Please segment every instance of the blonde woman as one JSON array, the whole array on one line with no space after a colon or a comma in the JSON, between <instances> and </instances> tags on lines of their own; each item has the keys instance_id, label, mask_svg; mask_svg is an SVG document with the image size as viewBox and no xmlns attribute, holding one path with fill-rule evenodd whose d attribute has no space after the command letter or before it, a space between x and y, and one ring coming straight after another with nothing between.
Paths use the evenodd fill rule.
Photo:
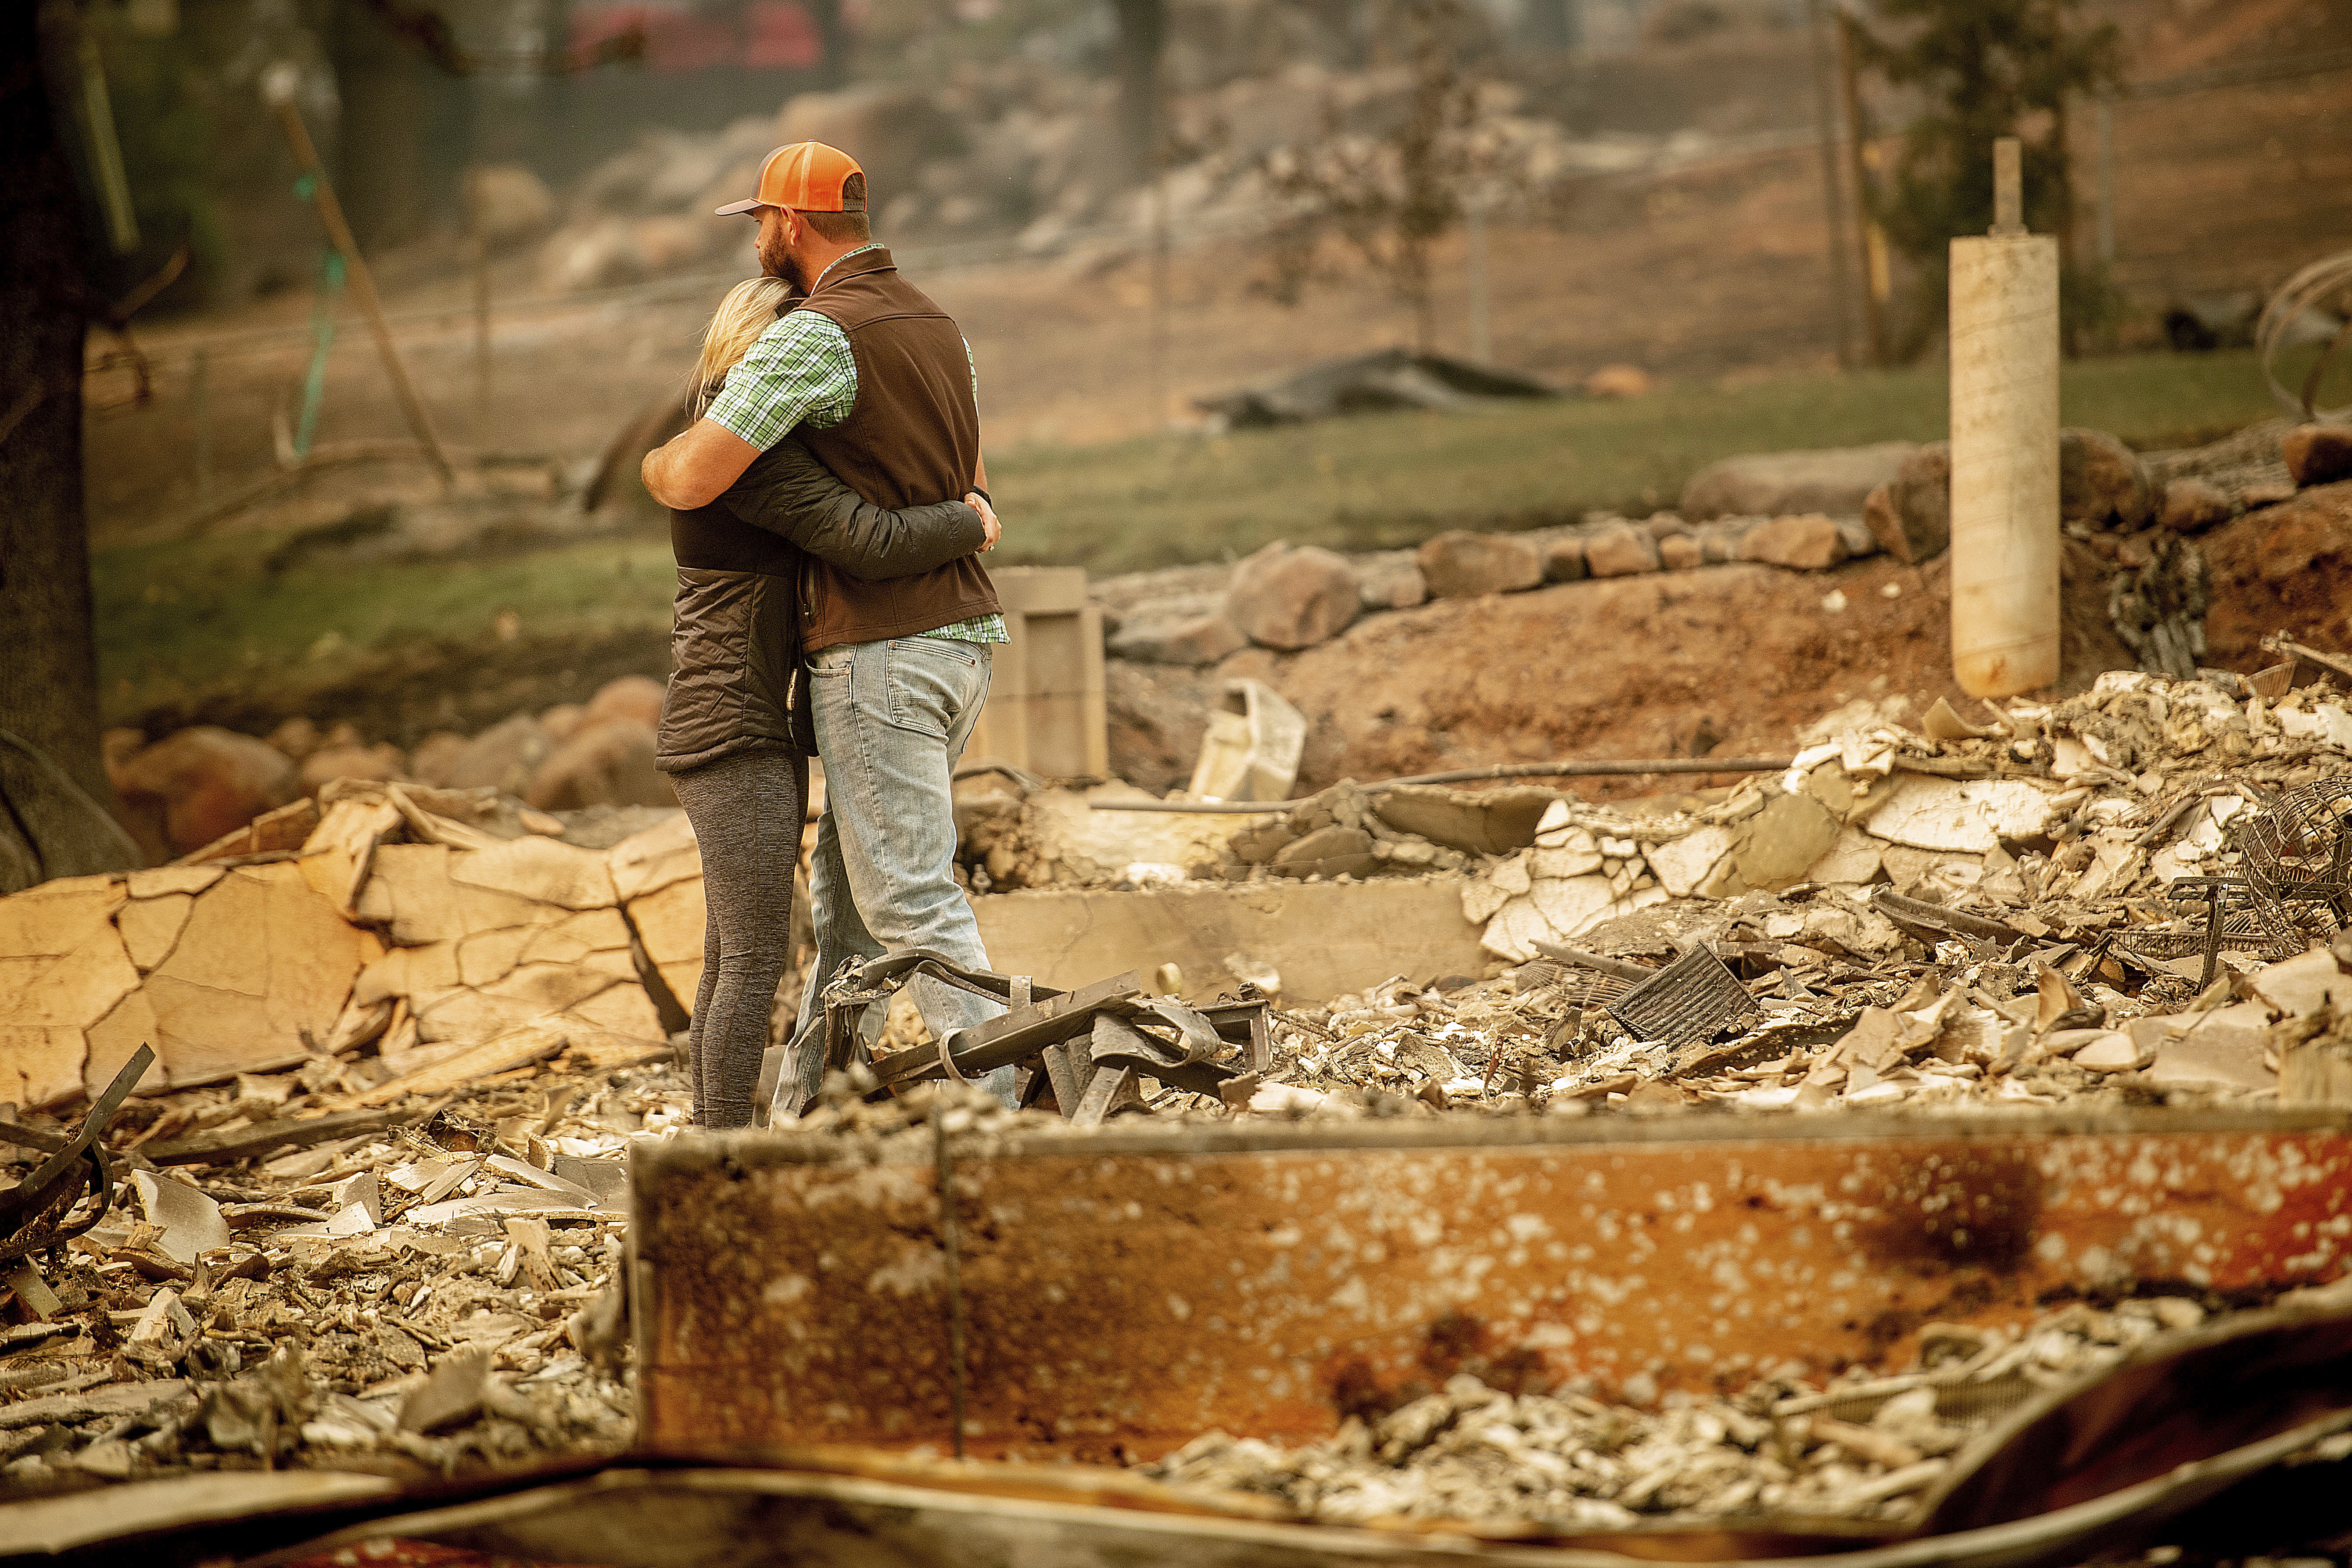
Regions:
<instances>
[{"instance_id":1,"label":"blonde woman","mask_svg":"<svg viewBox=\"0 0 2352 1568\"><path fill-rule=\"evenodd\" d=\"M689 1028L696 1123L712 1129L748 1127L773 1000L788 958L791 900L803 820L810 740L801 650L802 566L813 555L866 581L919 574L994 544L996 521L983 497L892 510L863 501L798 440L787 437L761 456L712 504L670 513L677 574L671 675L662 713L657 765L669 774L702 847L707 908L705 963ZM698 411L794 298L782 279L764 277L736 285L714 313L695 373Z\"/></svg>"}]
</instances>

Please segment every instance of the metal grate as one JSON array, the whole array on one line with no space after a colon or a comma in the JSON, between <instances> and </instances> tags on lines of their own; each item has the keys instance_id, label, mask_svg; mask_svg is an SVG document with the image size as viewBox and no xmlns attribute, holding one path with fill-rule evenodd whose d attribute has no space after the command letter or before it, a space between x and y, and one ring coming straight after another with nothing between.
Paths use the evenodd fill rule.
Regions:
<instances>
[{"instance_id":1,"label":"metal grate","mask_svg":"<svg viewBox=\"0 0 2352 1568\"><path fill-rule=\"evenodd\" d=\"M1744 987L1709 947L1701 942L1648 980L1640 983L1609 1005L1608 1013L1639 1039L1664 1042L1675 1047L1705 1042L1726 1029L1761 1014Z\"/></svg>"}]
</instances>

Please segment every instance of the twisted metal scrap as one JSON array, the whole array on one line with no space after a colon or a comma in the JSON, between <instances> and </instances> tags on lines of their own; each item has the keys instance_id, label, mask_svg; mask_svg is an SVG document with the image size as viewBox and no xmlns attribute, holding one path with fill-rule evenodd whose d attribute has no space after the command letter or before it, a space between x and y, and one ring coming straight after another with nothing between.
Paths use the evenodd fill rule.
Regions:
<instances>
[{"instance_id":1,"label":"twisted metal scrap","mask_svg":"<svg viewBox=\"0 0 2352 1568\"><path fill-rule=\"evenodd\" d=\"M2295 273L2270 299L2258 320L2254 335L2263 370L2273 395L2283 409L2309 422L2323 420L2352 411L2352 406L2321 411L2313 406L2319 383L2330 361L2352 335L2352 319L2348 321L2314 363L2298 395L2288 392L2276 377L2275 360L2287 345L2289 326L2338 289L2352 288L2352 250L2315 261Z\"/></svg>"}]
</instances>

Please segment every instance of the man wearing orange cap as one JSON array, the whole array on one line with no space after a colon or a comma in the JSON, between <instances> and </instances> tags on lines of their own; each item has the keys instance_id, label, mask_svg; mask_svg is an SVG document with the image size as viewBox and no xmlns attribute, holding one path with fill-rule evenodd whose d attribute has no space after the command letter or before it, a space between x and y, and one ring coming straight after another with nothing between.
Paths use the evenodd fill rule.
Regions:
<instances>
[{"instance_id":1,"label":"man wearing orange cap","mask_svg":"<svg viewBox=\"0 0 2352 1568\"><path fill-rule=\"evenodd\" d=\"M793 1047L795 1077L779 1088L779 1109L814 1095L822 1071L820 992L844 963L921 949L971 969L989 963L969 902L953 880L954 828L950 776L988 692L992 645L1008 640L998 598L975 556L927 573L865 582L812 558L803 573L801 611L815 732L828 783L812 875L818 967L804 994ZM813 141L775 149L762 163L754 196L718 210L756 216L760 265L803 294L749 352L698 421L644 460L646 487L662 503L682 510L711 503L765 450L794 433L845 482L873 504L895 509L986 493L971 353L950 316L899 275L888 251L871 238L864 172L841 151ZM965 992L919 978L915 996L935 1039L999 1011ZM983 1082L1009 1103L1013 1069L1001 1068Z\"/></svg>"}]
</instances>

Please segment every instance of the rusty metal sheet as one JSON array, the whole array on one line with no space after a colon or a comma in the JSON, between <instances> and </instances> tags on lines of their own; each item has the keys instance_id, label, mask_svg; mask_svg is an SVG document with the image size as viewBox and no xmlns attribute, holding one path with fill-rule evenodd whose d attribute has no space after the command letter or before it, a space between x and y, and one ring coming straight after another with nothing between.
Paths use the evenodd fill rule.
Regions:
<instances>
[{"instance_id":1,"label":"rusty metal sheet","mask_svg":"<svg viewBox=\"0 0 2352 1568\"><path fill-rule=\"evenodd\" d=\"M1788 1362L1821 1376L1856 1361L1904 1356L1925 1322L2019 1323L2059 1300L2158 1289L2235 1296L2337 1279L2352 1254L2352 1131L2324 1112L2149 1112L1972 1118L1451 1121L1158 1128L1027 1135L957 1151L967 1449L973 1457L1136 1462L1213 1429L1296 1442L1329 1434L1347 1412L1383 1408L1465 1370L1505 1388L1589 1377L1605 1397L1641 1373L1661 1389L1732 1385ZM918 1135L877 1148L818 1138L688 1137L635 1152L641 1438L656 1449L721 1455L810 1441L947 1448L953 1383L931 1139Z\"/></svg>"}]
</instances>

